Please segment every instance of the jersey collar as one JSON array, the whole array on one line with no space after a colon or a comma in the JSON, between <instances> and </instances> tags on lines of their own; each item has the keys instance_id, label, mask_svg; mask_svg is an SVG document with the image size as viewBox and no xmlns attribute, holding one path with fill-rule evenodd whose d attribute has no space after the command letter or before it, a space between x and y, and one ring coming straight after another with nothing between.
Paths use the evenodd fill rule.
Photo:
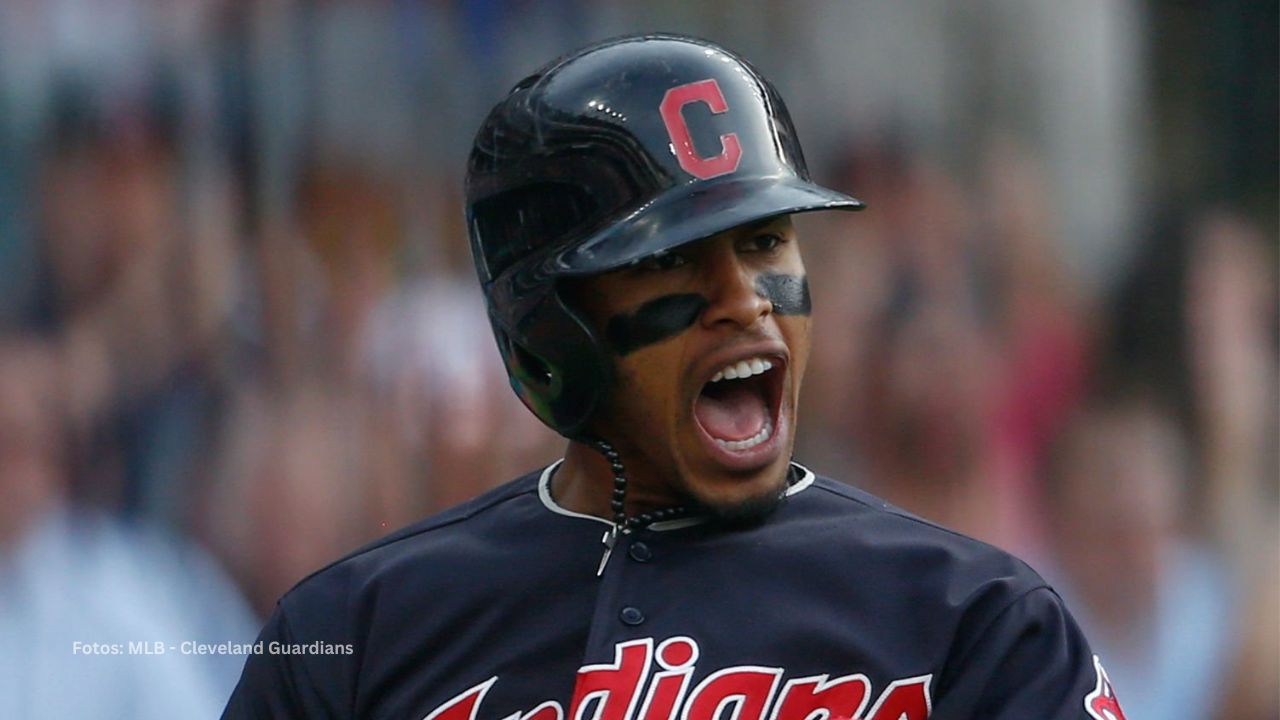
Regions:
<instances>
[{"instance_id":1,"label":"jersey collar","mask_svg":"<svg viewBox=\"0 0 1280 720\"><path fill-rule=\"evenodd\" d=\"M538 481L538 495L543 505L549 510L560 515L594 521L612 527L613 523L606 519L569 510L559 505L552 496L550 490L550 480L555 471L564 460L562 458L547 466L542 472ZM704 515L652 523L647 529L655 531L669 531L701 524L707 520ZM790 463L800 475L800 479L788 487L784 494L788 498L806 489L814 482L815 476L812 471L796 462Z\"/></svg>"}]
</instances>

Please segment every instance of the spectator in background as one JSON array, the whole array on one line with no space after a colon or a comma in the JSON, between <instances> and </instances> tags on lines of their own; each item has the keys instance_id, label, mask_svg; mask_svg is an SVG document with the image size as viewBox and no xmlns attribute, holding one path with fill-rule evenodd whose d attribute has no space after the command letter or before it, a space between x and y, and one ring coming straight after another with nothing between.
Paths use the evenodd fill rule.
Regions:
<instances>
[{"instance_id":1,"label":"spectator in background","mask_svg":"<svg viewBox=\"0 0 1280 720\"><path fill-rule=\"evenodd\" d=\"M1200 214L1162 213L1163 221L1148 240L1120 292L1111 332L1109 365L1117 376L1143 378L1174 399L1173 413L1190 432L1190 462L1194 469L1185 476L1193 524L1222 551L1221 560L1234 579L1233 591L1242 602L1236 627L1242 642L1233 657L1225 658L1216 675L1226 679L1219 718L1275 718L1280 654L1272 629L1278 624L1276 604L1268 602L1280 582L1276 544L1277 458L1277 303L1274 247L1259 229L1235 213L1220 209Z\"/></svg>"},{"instance_id":2,"label":"spectator in background","mask_svg":"<svg viewBox=\"0 0 1280 720\"><path fill-rule=\"evenodd\" d=\"M993 480L996 476L992 421L995 359L988 341L970 312L922 297L908 285L903 285L891 311L884 317L872 345L861 388L868 417L863 420L861 441L873 485L886 494L886 499L928 519L986 541L1009 547L1006 529L990 511L995 505Z\"/></svg>"},{"instance_id":3,"label":"spectator in background","mask_svg":"<svg viewBox=\"0 0 1280 720\"><path fill-rule=\"evenodd\" d=\"M815 321L843 340L817 350L814 365L828 370L819 389L810 393L819 428L835 430L818 445L841 446L849 436L856 438L868 485L911 511L1002 546L1035 556L1044 552L1036 473L1047 443L1079 401L1084 389L1088 366L1088 338L1074 282L1056 252L1056 232L1048 184L1034 154L1007 136L997 134L985 151L980 182L961 185L945 167L895 142L882 140L851 152L844 169L852 186L872 186L871 208L857 242L815 246L822 259L812 272L815 288L826 282L824 268L858 273L857 282L830 283L827 301L815 307Z\"/></svg>"},{"instance_id":4,"label":"spectator in background","mask_svg":"<svg viewBox=\"0 0 1280 720\"><path fill-rule=\"evenodd\" d=\"M426 282L412 283L383 303L371 324L368 342L370 380L382 404L396 415L388 429L398 435L405 449L413 455L413 483L426 496L420 509L423 514L455 505L522 467L551 462L563 452L557 436L538 423L510 393L501 361L495 354L483 297L471 280L439 275ZM493 446L494 436L505 440L499 453ZM431 486L423 488L419 478L432 477Z\"/></svg>"},{"instance_id":5,"label":"spectator in background","mask_svg":"<svg viewBox=\"0 0 1280 720\"><path fill-rule=\"evenodd\" d=\"M78 494L130 517L157 519L177 529L186 523L190 490L221 390L213 356L222 328L218 298L208 297L226 289L219 280L227 265L208 261L228 239L203 227L190 248L184 245L179 159L174 124L153 99L118 98L109 107L70 90L58 108L39 172L40 200L39 223L46 279L40 286L43 296L24 324L54 341L68 368L65 390L74 463L70 470Z\"/></svg>"},{"instance_id":6,"label":"spectator in background","mask_svg":"<svg viewBox=\"0 0 1280 720\"><path fill-rule=\"evenodd\" d=\"M1000 367L995 389L993 443L996 516L1003 519L1009 541L1036 557L1044 553L1038 468L1043 464L1048 444L1078 407L1086 391L1091 363L1091 332L1084 313L1081 289L1059 253L1063 244L1053 210L1057 207L1038 155L1009 137L997 135L986 150L982 171L982 257L985 303L991 315L990 336Z\"/></svg>"},{"instance_id":7,"label":"spectator in background","mask_svg":"<svg viewBox=\"0 0 1280 720\"><path fill-rule=\"evenodd\" d=\"M1205 482L1201 498L1207 501L1207 520L1214 535L1241 564L1240 570L1251 573L1258 567L1275 567L1275 504L1277 485L1278 376L1276 259L1259 229L1233 213L1217 211L1198 218L1189 229L1190 246L1180 291L1185 295L1185 348L1193 410L1200 437L1199 453Z\"/></svg>"},{"instance_id":8,"label":"spectator in background","mask_svg":"<svg viewBox=\"0 0 1280 720\"><path fill-rule=\"evenodd\" d=\"M1272 559L1271 564L1264 564L1247 583L1248 590L1236 623L1239 643L1236 653L1225 666L1221 688L1222 701L1213 717L1217 720L1273 720L1280 717L1280 693L1276 692L1280 679L1280 651L1276 641L1280 636L1280 570ZM1273 521L1271 537L1278 535Z\"/></svg>"},{"instance_id":9,"label":"spectator in background","mask_svg":"<svg viewBox=\"0 0 1280 720\"><path fill-rule=\"evenodd\" d=\"M1198 215L1170 213L1148 238L1118 295L1108 348L1107 365L1120 380L1137 376L1160 388L1173 402L1172 410L1191 434L1192 456L1199 470L1188 479L1204 530L1224 548L1229 559L1247 576L1274 554L1275 536L1267 531L1273 523L1276 502L1278 403L1277 292L1274 249L1255 226L1234 214L1220 210Z\"/></svg>"},{"instance_id":10,"label":"spectator in background","mask_svg":"<svg viewBox=\"0 0 1280 720\"><path fill-rule=\"evenodd\" d=\"M797 455L813 459L815 466L855 468L859 484L867 473L865 458L853 438L859 438L869 417L860 383L866 375L869 350L876 342L894 278L894 263L891 214L881 211L881 202L890 201L902 184L904 158L886 142L866 142L848 149L832 186L868 188L867 202L878 210L856 217L838 213L796 217L796 224L804 237L824 237L831 241L805 243L806 258L811 256L808 272L814 295L824 299L813 306L813 327L827 339L814 348L810 360L812 370L802 389L800 420L808 430L797 438Z\"/></svg>"},{"instance_id":11,"label":"spectator in background","mask_svg":"<svg viewBox=\"0 0 1280 720\"><path fill-rule=\"evenodd\" d=\"M835 262L816 263L814 285L822 284L824 264L842 270L856 260L862 281L833 287L833 312L816 307L815 323L826 323L836 337L849 338L815 354L815 366L829 369L828 385L809 396L820 395L815 411L828 415L815 424L836 431L825 440L837 447L853 436L866 474L856 481L894 503L934 521L1007 548L1017 548L1020 505L998 502L1011 463L998 452L996 415L1002 396L1002 360L990 317L982 302L982 279L977 272L987 248L974 240L977 215L950 173L938 163L896 147L890 151L880 147L853 159L845 170L853 179L862 174L875 175L864 245L855 249L823 249Z\"/></svg>"},{"instance_id":12,"label":"spectator in background","mask_svg":"<svg viewBox=\"0 0 1280 720\"><path fill-rule=\"evenodd\" d=\"M1164 491L1178 496L1180 502L1154 501L1155 489L1144 492L1150 503L1164 507L1135 516L1148 519L1145 540L1112 538L1115 549L1093 535L1099 513L1113 513L1123 495L1094 484L1096 511L1074 528L1066 523L1057 499L1046 501L1060 541L1059 556L1077 566L1072 583L1091 586L1102 616L1118 631L1096 633L1103 641L1124 631L1138 632L1151 655L1141 660L1142 644L1129 643L1139 660L1110 669L1118 684L1127 674L1145 670L1153 680L1145 684L1126 683L1126 709L1139 718L1143 706L1196 693L1195 707L1159 704L1151 717L1211 717L1236 720L1275 719L1280 655L1274 630L1280 619L1274 598L1280 585L1276 540L1277 392L1276 295L1274 257L1260 231L1236 214L1219 210L1200 214L1164 212L1116 295L1097 392L1099 398L1112 398L1075 422L1059 449L1089 442L1105 445L1118 474L1139 474L1150 445L1174 446L1178 461L1164 460ZM1232 635L1213 636L1190 624L1156 643L1174 610L1212 618L1207 611L1232 599L1239 605L1220 610L1233 616ZM1138 384L1168 400L1153 409L1149 398L1121 398L1114 389ZM1124 623L1122 609L1132 616L1156 612L1163 626ZM1106 430L1080 430L1081 425L1107 425L1115 434L1131 428L1132 439L1106 439ZM1124 583L1113 590L1124 598L1106 596L1108 575ZM1199 676L1191 668L1175 669L1169 657L1202 667ZM1092 551L1097 564L1092 573L1088 563L1072 555ZM1070 488L1067 479L1051 482L1054 495ZM1142 579L1160 584L1146 596L1141 595ZM1053 466L1060 472L1064 453L1058 452ZM1169 595L1181 583L1184 597ZM1219 620L1213 631L1226 632ZM1169 515L1178 517L1170 531ZM1151 528L1153 517L1165 519Z\"/></svg>"},{"instance_id":13,"label":"spectator in background","mask_svg":"<svg viewBox=\"0 0 1280 720\"><path fill-rule=\"evenodd\" d=\"M1197 491L1204 509L1202 521L1230 560L1238 581L1234 587L1243 599L1238 614L1239 649L1224 665L1227 679L1218 720L1272 720L1280 716L1280 547L1276 544L1280 521L1276 515L1278 404L1277 290L1273 246L1256 226L1236 214L1219 210L1200 217L1190 228L1190 250L1181 289L1185 296L1185 337L1192 402L1200 439L1198 448L1204 483Z\"/></svg>"},{"instance_id":14,"label":"spectator in background","mask_svg":"<svg viewBox=\"0 0 1280 720\"><path fill-rule=\"evenodd\" d=\"M1046 502L1057 567L1045 574L1074 609L1083 628L1095 639L1096 651L1107 658L1109 677L1120 688L1128 720L1209 720L1220 697L1220 678L1232 638L1230 578L1222 559L1187 531L1184 503L1189 471L1189 446L1165 407L1143 393L1095 403L1077 415L1056 440L1045 477Z\"/></svg>"},{"instance_id":15,"label":"spectator in background","mask_svg":"<svg viewBox=\"0 0 1280 720\"><path fill-rule=\"evenodd\" d=\"M371 315L381 300L394 291L397 282L395 260L404 238L404 214L398 204L400 189L383 173L353 162L321 157L312 159L299 178L297 220L301 238L324 273L313 279L322 291L312 311L316 313L313 344L325 350L309 357L308 369L347 389L357 384L361 354Z\"/></svg>"},{"instance_id":16,"label":"spectator in background","mask_svg":"<svg viewBox=\"0 0 1280 720\"><path fill-rule=\"evenodd\" d=\"M183 655L181 642L252 642L256 623L232 585L203 552L164 532L122 525L106 515L74 507L69 501L64 410L65 366L47 344L24 339L0 338L0 717L55 720L84 716L123 718L213 717L234 684L241 657L234 655ZM129 643L163 643L163 655L133 655L126 652ZM82 649L95 643L118 646L121 654L92 655Z\"/></svg>"},{"instance_id":17,"label":"spectator in background","mask_svg":"<svg viewBox=\"0 0 1280 720\"><path fill-rule=\"evenodd\" d=\"M271 228L255 250L266 343L262 371L243 374L223 421L213 482L201 499L204 515L198 532L224 557L256 609L264 615L290 586L345 552L423 516L466 499L485 489L476 478L502 478L530 464L551 461L561 449L558 437L540 425L506 389L506 375L495 354L482 297L474 286L466 244L458 241L466 266L432 268L431 277L405 280L399 265L407 234L402 188L387 170L322 149L300 170L293 216ZM446 249L443 234L429 233L438 253ZM492 437L505 438L503 452L494 452ZM467 272L465 284L453 275Z\"/></svg>"},{"instance_id":18,"label":"spectator in background","mask_svg":"<svg viewBox=\"0 0 1280 720\"><path fill-rule=\"evenodd\" d=\"M369 429L357 407L340 402L314 383L288 388L268 388L250 384L243 388L227 418L216 483L209 497L209 543L219 551L260 615L268 614L276 597L309 573L320 568L335 556L377 535L369 526L368 500L370 487L375 484L368 473Z\"/></svg>"}]
</instances>

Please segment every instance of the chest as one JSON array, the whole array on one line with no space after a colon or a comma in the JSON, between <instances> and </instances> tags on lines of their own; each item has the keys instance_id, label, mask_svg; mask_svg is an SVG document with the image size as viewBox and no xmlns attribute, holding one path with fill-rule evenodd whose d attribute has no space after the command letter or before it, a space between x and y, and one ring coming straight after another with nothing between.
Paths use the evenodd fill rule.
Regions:
<instances>
[{"instance_id":1,"label":"chest","mask_svg":"<svg viewBox=\"0 0 1280 720\"><path fill-rule=\"evenodd\" d=\"M857 558L819 552L795 553L791 543L763 535L721 536L645 532L619 538L600 577L595 574L604 550L595 531L562 547L543 549L556 558L535 568L517 558L405 593L370 626L360 676L363 716L447 720L716 720L731 708L734 720L804 720L823 709L832 717L874 718L899 708L891 720L927 711L931 678L943 665L950 627L934 613L912 604L877 567L859 568Z\"/></svg>"}]
</instances>

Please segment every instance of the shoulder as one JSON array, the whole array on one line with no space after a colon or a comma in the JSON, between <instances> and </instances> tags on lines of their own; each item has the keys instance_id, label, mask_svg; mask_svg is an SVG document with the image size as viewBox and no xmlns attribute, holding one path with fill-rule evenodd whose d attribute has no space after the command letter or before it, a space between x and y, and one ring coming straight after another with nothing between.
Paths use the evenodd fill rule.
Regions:
<instances>
[{"instance_id":1,"label":"shoulder","mask_svg":"<svg viewBox=\"0 0 1280 720\"><path fill-rule=\"evenodd\" d=\"M537 473L530 473L454 508L392 533L357 550L306 577L281 597L259 636L223 717L332 717L349 715L357 690L358 676L366 658L380 655L369 648L370 637L400 637L408 626L424 632L445 633L462 612L449 604L453 588L464 582L487 588L495 584L480 570L500 563L486 562L483 554L510 540L509 535L526 528L537 501ZM423 608L431 602L432 612L424 616ZM465 558L481 558L464 567Z\"/></svg>"},{"instance_id":2,"label":"shoulder","mask_svg":"<svg viewBox=\"0 0 1280 720\"><path fill-rule=\"evenodd\" d=\"M327 613L336 607L349 608L353 597L375 591L378 585L409 580L419 584L433 575L444 577L450 574L449 564L469 555L482 554L486 546L494 546L513 523L511 518L530 511L537 502L537 484L540 470L517 478L459 505L384 536L319 569L297 583L279 602L281 612L294 616L313 613ZM415 575L406 579L406 573Z\"/></svg>"},{"instance_id":3,"label":"shoulder","mask_svg":"<svg viewBox=\"0 0 1280 720\"><path fill-rule=\"evenodd\" d=\"M944 552L955 562L1009 566L1010 570L1026 574L1042 585L1044 580L1024 562L1007 551L920 517L860 488L823 475L813 474L811 485L793 497L790 503L799 510L797 521L812 523L823 531L845 536L862 543L866 549L892 553L920 551Z\"/></svg>"},{"instance_id":4,"label":"shoulder","mask_svg":"<svg viewBox=\"0 0 1280 720\"><path fill-rule=\"evenodd\" d=\"M998 612L1029 592L1049 587L1045 580L1023 560L1004 550L916 516L872 494L832 478L816 475L808 488L794 496L789 504L790 515L784 514L783 522L805 526L801 535L810 539L815 553L847 561L849 569L865 581L872 581L925 602L936 602L954 608L991 604L989 611Z\"/></svg>"},{"instance_id":5,"label":"shoulder","mask_svg":"<svg viewBox=\"0 0 1280 720\"><path fill-rule=\"evenodd\" d=\"M933 637L944 650L934 682L937 713L951 717L1014 717L1083 718L1083 697L1101 687L1101 671L1088 643L1057 592L1034 569L1013 554L915 516L867 492L826 477L816 477L810 487L792 499L793 523L806 523L805 531L835 576L850 575L854 584L875 587L875 596L885 598L882 617L893 617L897 608L907 607L914 638ZM1043 696L1035 688L1052 686L1060 690L1053 697Z\"/></svg>"}]
</instances>

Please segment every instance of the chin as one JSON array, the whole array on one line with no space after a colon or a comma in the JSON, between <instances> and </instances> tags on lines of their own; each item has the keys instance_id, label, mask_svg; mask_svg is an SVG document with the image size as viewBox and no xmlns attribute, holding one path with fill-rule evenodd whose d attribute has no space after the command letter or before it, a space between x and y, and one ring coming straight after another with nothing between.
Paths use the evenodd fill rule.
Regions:
<instances>
[{"instance_id":1,"label":"chin","mask_svg":"<svg viewBox=\"0 0 1280 720\"><path fill-rule=\"evenodd\" d=\"M751 526L767 518L784 501L788 483L790 462L786 461L779 467L770 466L762 469L752 477L732 476L711 481L691 477L686 480L686 490L693 502L720 523L733 526Z\"/></svg>"},{"instance_id":2,"label":"chin","mask_svg":"<svg viewBox=\"0 0 1280 720\"><path fill-rule=\"evenodd\" d=\"M715 523L729 528L744 529L760 525L786 500L785 489L779 489L778 491L765 495L748 498L735 503L720 505L707 505L706 509Z\"/></svg>"}]
</instances>

